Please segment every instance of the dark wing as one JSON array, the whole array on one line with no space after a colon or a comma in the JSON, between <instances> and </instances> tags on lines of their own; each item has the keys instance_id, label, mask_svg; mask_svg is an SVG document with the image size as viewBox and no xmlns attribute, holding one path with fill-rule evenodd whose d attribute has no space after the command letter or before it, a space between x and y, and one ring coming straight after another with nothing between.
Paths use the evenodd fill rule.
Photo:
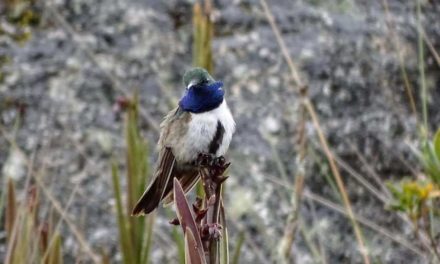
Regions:
<instances>
[{"instance_id":1,"label":"dark wing","mask_svg":"<svg viewBox=\"0 0 440 264\"><path fill-rule=\"evenodd\" d=\"M153 181L144 193L135 206L132 212L132 215L138 215L147 214L151 212L156 208L157 208L165 193L169 185L172 181L171 176L173 172L176 163L174 155L169 147L164 147L159 156L158 166L155 173Z\"/></svg>"}]
</instances>

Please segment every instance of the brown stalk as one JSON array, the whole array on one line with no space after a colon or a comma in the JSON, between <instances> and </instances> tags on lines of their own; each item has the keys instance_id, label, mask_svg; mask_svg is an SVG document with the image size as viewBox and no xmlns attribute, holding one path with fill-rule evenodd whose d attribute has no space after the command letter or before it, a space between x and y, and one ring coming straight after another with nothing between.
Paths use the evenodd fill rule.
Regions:
<instances>
[{"instance_id":1,"label":"brown stalk","mask_svg":"<svg viewBox=\"0 0 440 264\"><path fill-rule=\"evenodd\" d=\"M52 196L52 195L46 186L41 180L37 174L32 170L33 166L33 159L35 156L35 151L31 159L28 158L23 151L17 146L12 138L8 136L6 132L2 126L0 126L0 132L3 137L8 141L10 145L22 154L25 159L28 166L27 178L25 185L25 190L29 189L31 178L33 178L37 184L51 203L60 216L65 221L75 237L76 237L82 249L87 253L94 263L100 263L99 257L92 249L82 234L73 222L67 215L67 213L56 198ZM17 232L16 230L18 225L19 224L15 224L12 236L15 237ZM8 249L5 259L9 259L11 251L10 253ZM18 221L23 220L19 213L17 222Z\"/></svg>"},{"instance_id":2,"label":"brown stalk","mask_svg":"<svg viewBox=\"0 0 440 264\"><path fill-rule=\"evenodd\" d=\"M219 263L220 257L219 250L220 246L219 241L221 237L220 214L220 209L222 205L222 201L221 197L222 191L222 183L228 178L222 175L228 167L230 163L219 162L214 164L206 163L208 156L200 155L200 163L199 172L201 177L201 181L205 194L204 200L198 198L193 205L191 210L179 181L174 178L174 196L176 207L176 211L178 218L171 221L169 223L180 225L185 233L186 249L186 259L195 259L204 263L215 264ZM224 211L222 213L222 223L225 223ZM190 230L191 234L186 233ZM196 255L195 251L199 251ZM198 253L199 257L195 257Z\"/></svg>"},{"instance_id":3,"label":"brown stalk","mask_svg":"<svg viewBox=\"0 0 440 264\"><path fill-rule=\"evenodd\" d=\"M363 258L364 264L369 264L370 262L367 252L367 249L364 243L362 233L354 216L349 198L343 181L334 159L333 154L330 150L326 139L323 132L314 107L307 95L303 98L302 102L307 110L312 119L316 131L317 131L321 146L323 149L329 163L333 175L337 183L338 188L341 194L344 205L348 215L352 223L356 238L359 246L359 250ZM307 85L304 84L300 77L299 71L293 62L278 27L268 6L265 0L260 0L262 6L267 19L275 35L284 57L289 67L293 80L296 84L296 90L301 93L301 90L307 89Z\"/></svg>"},{"instance_id":4,"label":"brown stalk","mask_svg":"<svg viewBox=\"0 0 440 264\"><path fill-rule=\"evenodd\" d=\"M360 215L355 214L355 218L359 223L373 231L384 236L388 238L392 241L404 247L418 255L422 257L426 258L423 252L420 251L417 247L398 235L393 234L388 231L384 228ZM315 202L332 210L345 216L349 216L348 215L345 208L325 198L313 193L310 190L306 189L303 192L303 197L308 200ZM285 181L281 181L275 178L267 177L267 180L280 186L281 187L290 189Z\"/></svg>"},{"instance_id":5,"label":"brown stalk","mask_svg":"<svg viewBox=\"0 0 440 264\"><path fill-rule=\"evenodd\" d=\"M327 158L333 175L335 179L346 209L349 217L351 221L354 228L355 234L359 244L361 253L366 264L370 263L367 254L367 250L365 245L363 241L363 237L360 229L354 215L344 182L343 181L338 168L335 161L333 154L330 149L321 127L320 126L319 120L312 104L307 98L304 103L310 114L314 125L317 132L320 143Z\"/></svg>"},{"instance_id":6,"label":"brown stalk","mask_svg":"<svg viewBox=\"0 0 440 264\"><path fill-rule=\"evenodd\" d=\"M433 55L438 66L440 66L440 56L436 50L435 49L431 41L426 34L425 30L422 29L422 36L426 43L429 49Z\"/></svg>"},{"instance_id":7,"label":"brown stalk","mask_svg":"<svg viewBox=\"0 0 440 264\"><path fill-rule=\"evenodd\" d=\"M224 170L230 165L226 164L224 169L220 170L209 168L202 168L200 171L202 183L205 193L205 199L204 203L208 212L203 222L209 225L219 226L219 217L220 209L222 198L221 199L222 189L222 183L227 179L223 175ZM214 238L208 240L207 248L206 249L208 252L208 263L215 264L219 262L219 253L218 249L219 247L219 243L218 239Z\"/></svg>"},{"instance_id":8,"label":"brown stalk","mask_svg":"<svg viewBox=\"0 0 440 264\"><path fill-rule=\"evenodd\" d=\"M12 232L14 226L17 215L17 204L16 199L15 188L13 180L10 178L8 178L7 185L7 202L5 218L5 223L6 237L8 242L11 242Z\"/></svg>"},{"instance_id":9,"label":"brown stalk","mask_svg":"<svg viewBox=\"0 0 440 264\"><path fill-rule=\"evenodd\" d=\"M34 175L34 179L45 195L52 204L54 208L59 214L62 219L63 219L78 241L81 246L89 256L94 263L100 263L100 259L98 255L93 251L91 247L87 242L85 238L71 219L67 216L67 212L63 208L59 201L54 197L52 195L41 180L38 175Z\"/></svg>"},{"instance_id":10,"label":"brown stalk","mask_svg":"<svg viewBox=\"0 0 440 264\"><path fill-rule=\"evenodd\" d=\"M437 241L435 239L432 234L431 230L431 222L428 215L425 218L426 223L425 226L425 231L427 235L429 238L432 250L434 253L434 255L439 263L440 263L440 254Z\"/></svg>"},{"instance_id":11,"label":"brown stalk","mask_svg":"<svg viewBox=\"0 0 440 264\"><path fill-rule=\"evenodd\" d=\"M291 250L295 237L298 226L299 213L301 205L302 199L302 193L304 188L305 170L305 160L307 152L307 138L305 135L306 114L305 109L302 105L301 110L301 122L299 128L298 148L298 152L299 158L297 162L297 171L295 179L295 183L292 194L292 205L293 207L288 216L286 221L283 238L281 239L280 246L280 262L291 262ZM303 95L305 95L305 89Z\"/></svg>"}]
</instances>

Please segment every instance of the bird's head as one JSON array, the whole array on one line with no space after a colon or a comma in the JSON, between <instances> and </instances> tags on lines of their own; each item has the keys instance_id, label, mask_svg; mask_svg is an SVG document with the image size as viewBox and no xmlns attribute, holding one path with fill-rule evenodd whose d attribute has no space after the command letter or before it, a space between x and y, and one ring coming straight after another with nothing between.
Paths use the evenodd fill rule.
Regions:
<instances>
[{"instance_id":1,"label":"bird's head","mask_svg":"<svg viewBox=\"0 0 440 264\"><path fill-rule=\"evenodd\" d=\"M212 77L205 69L201 68L194 68L190 70L189 70L184 74L183 79L184 84L187 89L192 86L200 86L214 83L215 81Z\"/></svg>"},{"instance_id":2,"label":"bird's head","mask_svg":"<svg viewBox=\"0 0 440 264\"><path fill-rule=\"evenodd\" d=\"M224 97L223 82L215 81L213 78L205 69L201 68L193 68L185 73L183 78L183 82L186 88L185 92L178 105L184 110L194 113L201 113L205 112L210 111L216 108L223 102Z\"/></svg>"}]
</instances>

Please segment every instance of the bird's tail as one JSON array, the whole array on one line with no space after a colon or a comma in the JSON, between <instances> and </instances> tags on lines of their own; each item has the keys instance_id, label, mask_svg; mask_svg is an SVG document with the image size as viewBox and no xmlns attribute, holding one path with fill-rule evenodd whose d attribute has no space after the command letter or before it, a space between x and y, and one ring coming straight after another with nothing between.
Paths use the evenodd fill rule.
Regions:
<instances>
[{"instance_id":1,"label":"bird's tail","mask_svg":"<svg viewBox=\"0 0 440 264\"><path fill-rule=\"evenodd\" d=\"M158 178L157 177L154 181L144 193L138 201L133 210L132 213L133 216L148 214L154 210L156 208L157 208L162 198L162 195L160 189Z\"/></svg>"},{"instance_id":2,"label":"bird's tail","mask_svg":"<svg viewBox=\"0 0 440 264\"><path fill-rule=\"evenodd\" d=\"M160 162L153 181L144 193L135 206L132 212L132 216L147 214L153 211L157 207L164 196L166 194L169 192L169 186L172 181L171 175L173 174L175 159L170 148L165 148L163 154L162 152L159 158Z\"/></svg>"}]
</instances>

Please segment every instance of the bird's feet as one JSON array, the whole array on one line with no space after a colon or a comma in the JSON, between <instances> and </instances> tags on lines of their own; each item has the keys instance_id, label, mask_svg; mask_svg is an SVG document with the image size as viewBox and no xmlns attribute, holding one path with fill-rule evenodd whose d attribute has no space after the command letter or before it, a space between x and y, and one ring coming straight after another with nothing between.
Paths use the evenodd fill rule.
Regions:
<instances>
[{"instance_id":1,"label":"bird's feet","mask_svg":"<svg viewBox=\"0 0 440 264\"><path fill-rule=\"evenodd\" d=\"M212 165L213 161L216 157L212 154L208 153L199 153L198 157L196 161L196 165L199 167L209 167Z\"/></svg>"},{"instance_id":2,"label":"bird's feet","mask_svg":"<svg viewBox=\"0 0 440 264\"><path fill-rule=\"evenodd\" d=\"M212 169L215 169L224 171L230 164L231 163L226 163L226 159L222 156L216 157L215 155L208 153L200 153L196 162L196 165L200 167Z\"/></svg>"}]
</instances>

